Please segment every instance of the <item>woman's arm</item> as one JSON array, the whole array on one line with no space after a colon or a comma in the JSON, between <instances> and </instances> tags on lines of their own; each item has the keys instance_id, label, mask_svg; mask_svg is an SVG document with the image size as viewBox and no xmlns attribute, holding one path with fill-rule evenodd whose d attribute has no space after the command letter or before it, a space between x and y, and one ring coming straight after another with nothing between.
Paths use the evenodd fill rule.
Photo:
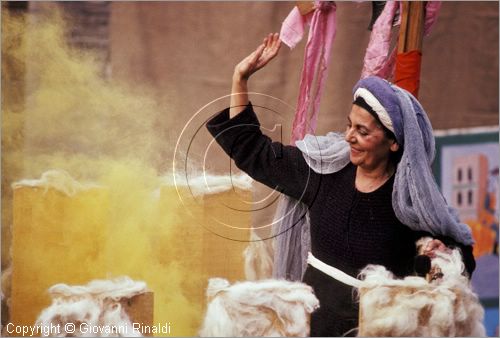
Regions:
<instances>
[{"instance_id":1,"label":"woman's arm","mask_svg":"<svg viewBox=\"0 0 500 338\"><path fill-rule=\"evenodd\" d=\"M257 181L309 205L313 203L321 181L321 176L313 171L307 164L300 150L292 146L286 146L278 142L274 142L260 131L260 124L252 108L251 102L244 109L233 118L229 119L229 108L220 112L207 122L207 129L226 153L235 161L235 165Z\"/></svg>"},{"instance_id":2,"label":"woman's arm","mask_svg":"<svg viewBox=\"0 0 500 338\"><path fill-rule=\"evenodd\" d=\"M236 65L232 79L232 83L230 107L230 118L232 118L245 109L249 101L248 98L248 81L250 76L258 70L262 68L278 54L281 44L278 33L270 33L264 40L262 44L257 47L257 49L245 58L237 65Z\"/></svg>"},{"instance_id":3,"label":"woman's arm","mask_svg":"<svg viewBox=\"0 0 500 338\"><path fill-rule=\"evenodd\" d=\"M207 128L222 148L234 161L239 168L256 180L307 204L311 204L319 187L320 176L313 172L306 163L300 150L295 147L284 145L278 142L274 142L260 131L260 124L248 98L248 80L251 75L263 67L277 55L281 44L279 36L277 33L268 35L257 49L240 62L235 68L233 76L231 102L230 107L217 114L207 122Z\"/></svg>"}]
</instances>

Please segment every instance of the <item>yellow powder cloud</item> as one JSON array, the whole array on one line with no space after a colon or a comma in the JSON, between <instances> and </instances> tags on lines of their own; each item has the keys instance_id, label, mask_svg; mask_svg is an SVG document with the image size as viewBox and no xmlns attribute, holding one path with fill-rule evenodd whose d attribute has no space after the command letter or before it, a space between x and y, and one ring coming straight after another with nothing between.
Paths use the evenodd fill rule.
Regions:
<instances>
[{"instance_id":1,"label":"yellow powder cloud","mask_svg":"<svg viewBox=\"0 0 500 338\"><path fill-rule=\"evenodd\" d=\"M64 170L79 182L91 182L100 186L106 191L105 204L83 203L64 219L71 224L52 224L49 219L63 219L57 207L48 207L55 200L65 200L55 194L40 195L40 191L33 189L19 201L34 203L39 216L37 220L42 235L46 226L46 237L32 243L48 256L32 257L41 274L50 274L58 260L69 262L81 260L97 242L106 244L93 253L93 264L86 273L97 278L110 278L122 275L144 281L155 294L155 322L163 324L167 321L171 323L173 336L196 335L201 319L202 305L199 300L205 286L206 277L192 269L200 252L183 248L184 242L173 228L183 222L189 222L190 218L183 216L175 194L159 195L161 168L169 168L171 159L165 157L165 148L173 150L173 145L167 144L164 131L158 130L158 123L168 111L144 87L113 82L100 76L100 65L92 54L68 47L64 40L65 24L59 13L53 13L48 17L33 17L13 18L2 12L2 78L4 102L2 109L2 212L2 231L8 235L12 222L12 197L11 184L17 180L38 178L48 170ZM78 240L63 248L53 246L48 238L57 226L73 226ZM103 224L85 232L86 222L94 214L103 215ZM2 266L8 266L8 251L2 250ZM10 246L9 236L2 236L2 247ZM68 279L54 282L66 282L71 279L71 264L67 271Z\"/></svg>"}]
</instances>

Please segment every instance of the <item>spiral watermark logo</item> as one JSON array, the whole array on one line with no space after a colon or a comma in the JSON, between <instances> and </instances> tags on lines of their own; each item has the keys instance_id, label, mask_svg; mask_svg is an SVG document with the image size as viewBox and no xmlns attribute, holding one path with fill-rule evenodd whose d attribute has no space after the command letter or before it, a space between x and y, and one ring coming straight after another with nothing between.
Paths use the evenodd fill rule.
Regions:
<instances>
[{"instance_id":1,"label":"spiral watermark logo","mask_svg":"<svg viewBox=\"0 0 500 338\"><path fill-rule=\"evenodd\" d=\"M217 235L231 240L242 241L250 241L248 234L250 228L263 230L270 235L262 239L276 236L288 230L278 227L283 217L295 212L295 220L305 216L306 208L291 208L280 218L269 217L281 202L279 176L275 179L265 172L280 161L286 161L285 139L290 135L295 109L281 100L271 96L259 93L247 93L258 120L248 111L242 112L229 121L228 104L230 100L230 95L217 98L197 111L184 126L177 140L174 152L173 167L173 182L184 210L196 219L203 219L202 227ZM301 198L308 187L306 183L295 204L300 206ZM260 132L270 139L264 141L254 139L261 137ZM206 127L208 121L210 121L212 136ZM248 175L261 176L253 180ZM257 144L264 149L253 149ZM255 181L261 181L267 188ZM308 175L313 174L311 169ZM291 224L288 228L295 226Z\"/></svg>"}]
</instances>

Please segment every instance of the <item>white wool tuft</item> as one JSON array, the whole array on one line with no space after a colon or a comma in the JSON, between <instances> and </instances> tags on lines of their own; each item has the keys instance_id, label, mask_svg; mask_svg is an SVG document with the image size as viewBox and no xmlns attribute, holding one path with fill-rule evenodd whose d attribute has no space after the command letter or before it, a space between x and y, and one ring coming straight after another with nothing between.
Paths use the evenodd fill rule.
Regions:
<instances>
[{"instance_id":1,"label":"white wool tuft","mask_svg":"<svg viewBox=\"0 0 500 338\"><path fill-rule=\"evenodd\" d=\"M230 285L230 284L226 279L220 278L210 278L209 281L206 293L207 297L209 300L214 298L220 291L227 289Z\"/></svg>"},{"instance_id":2,"label":"white wool tuft","mask_svg":"<svg viewBox=\"0 0 500 338\"><path fill-rule=\"evenodd\" d=\"M89 283L85 286L69 286L65 284L56 284L48 290L52 298L52 304L47 308L43 310L36 321L35 326L44 327L53 327L59 325L61 331L41 332L45 336L125 336L132 337L141 336L139 331L135 331L128 316L120 304L120 300L132 297L147 291L146 284L142 282L136 282L127 277L121 277L114 280L96 280ZM72 323L76 326L74 332L66 331L66 323ZM88 332L89 328L96 330Z\"/></svg>"},{"instance_id":3,"label":"white wool tuft","mask_svg":"<svg viewBox=\"0 0 500 338\"><path fill-rule=\"evenodd\" d=\"M244 257L244 264L246 280L257 280L268 279L272 277L273 265L273 255L272 240L262 240L252 229L250 241L243 253Z\"/></svg>"},{"instance_id":4,"label":"white wool tuft","mask_svg":"<svg viewBox=\"0 0 500 338\"><path fill-rule=\"evenodd\" d=\"M188 186L194 197L210 194L214 194L230 190L236 188L244 190L250 190L252 187L253 179L246 174L230 175L220 175L204 174L199 176L189 177L178 175L175 176L171 175L162 177L162 184L167 185Z\"/></svg>"},{"instance_id":5,"label":"white wool tuft","mask_svg":"<svg viewBox=\"0 0 500 338\"><path fill-rule=\"evenodd\" d=\"M231 285L225 280L217 278L209 280L209 288L217 289L217 293L209 292L213 296L208 305L203 325L199 334L206 337L219 336L309 336L309 314L319 307L319 302L313 293L312 288L306 284L281 280L264 280L256 282L241 282Z\"/></svg>"},{"instance_id":6,"label":"white wool tuft","mask_svg":"<svg viewBox=\"0 0 500 338\"><path fill-rule=\"evenodd\" d=\"M135 281L126 276L122 276L111 280L95 280L90 282L84 286L70 286L66 284L57 284L49 288L48 292L53 297L77 297L90 295L90 296L103 299L104 298L110 298L116 300L127 297L129 298L147 291L146 283L142 281Z\"/></svg>"},{"instance_id":7,"label":"white wool tuft","mask_svg":"<svg viewBox=\"0 0 500 338\"><path fill-rule=\"evenodd\" d=\"M43 187L46 191L50 188L54 189L63 193L69 196L74 196L79 192L100 186L93 184L83 184L74 179L69 173L61 169L53 169L47 171L43 173L40 179L33 179L31 180L27 179L12 183L12 188L15 189L23 187Z\"/></svg>"},{"instance_id":8,"label":"white wool tuft","mask_svg":"<svg viewBox=\"0 0 500 338\"><path fill-rule=\"evenodd\" d=\"M436 257L431 259L431 270L439 269L445 277L443 280L439 279L433 282L436 283L440 283L444 280L458 278L465 273L465 266L462 259L461 251L457 248L448 252L435 251ZM427 245L433 239L430 237L424 237L416 242L417 252L422 255L424 250Z\"/></svg>"},{"instance_id":9,"label":"white wool tuft","mask_svg":"<svg viewBox=\"0 0 500 338\"><path fill-rule=\"evenodd\" d=\"M464 269L459 248L447 252L436 252L437 257L431 260L433 266L438 264L445 277L437 281L429 282L424 278L411 276L401 279L395 279L392 273L381 266L369 265L361 273L363 284L359 291L360 312L359 331L359 336L485 336L486 333L483 324L484 311L478 300L477 296L472 290L468 278L462 274Z\"/></svg>"}]
</instances>

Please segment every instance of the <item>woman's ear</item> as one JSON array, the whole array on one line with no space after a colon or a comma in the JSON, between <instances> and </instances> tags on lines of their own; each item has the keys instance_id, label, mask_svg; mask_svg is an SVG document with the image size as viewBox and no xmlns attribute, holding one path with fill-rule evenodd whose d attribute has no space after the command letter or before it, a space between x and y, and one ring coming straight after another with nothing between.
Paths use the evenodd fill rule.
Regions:
<instances>
[{"instance_id":1,"label":"woman's ear","mask_svg":"<svg viewBox=\"0 0 500 338\"><path fill-rule=\"evenodd\" d=\"M399 145L396 141L392 141L392 143L390 147L390 150L393 152L397 152L399 149Z\"/></svg>"}]
</instances>

